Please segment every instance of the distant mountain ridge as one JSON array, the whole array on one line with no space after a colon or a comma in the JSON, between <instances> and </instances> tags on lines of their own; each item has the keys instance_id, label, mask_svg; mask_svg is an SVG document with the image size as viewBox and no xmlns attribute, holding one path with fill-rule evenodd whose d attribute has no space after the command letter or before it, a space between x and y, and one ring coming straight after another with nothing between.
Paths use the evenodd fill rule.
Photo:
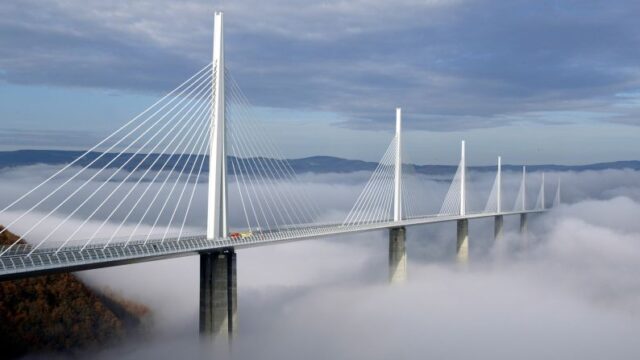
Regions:
<instances>
[{"instance_id":1,"label":"distant mountain ridge","mask_svg":"<svg viewBox=\"0 0 640 360\"><path fill-rule=\"evenodd\" d=\"M203 156L193 157L189 162L177 155L170 155L151 154L145 159L146 154L122 154L119 158L113 153L106 153L100 158L101 152L92 152L76 163L80 166L89 166L93 168L101 168L105 166L112 168L123 167L128 170L133 170L136 164L143 162L139 169L151 168L158 170L164 168L169 169L178 162L183 164L201 160ZM345 173L359 171L373 171L378 163L359 160L352 160L329 156L313 156L299 159L289 159L288 162L296 173ZM16 151L0 151L0 170L8 168L40 164L51 165L62 165L70 163L83 154L83 151L48 150L18 150ZM527 165L527 169L531 171L576 171L618 169L627 169L640 170L640 161L636 160L608 162L581 165L559 165L551 164ZM457 167L453 165L413 165L416 172L435 175L453 173ZM495 166L469 166L469 169L479 171L495 171ZM522 165L503 165L503 170L519 170ZM205 161L203 170L208 172L208 161ZM230 157L229 162L233 161L233 157ZM281 160L269 160L277 162ZM229 166L230 172L233 167Z\"/></svg>"}]
</instances>

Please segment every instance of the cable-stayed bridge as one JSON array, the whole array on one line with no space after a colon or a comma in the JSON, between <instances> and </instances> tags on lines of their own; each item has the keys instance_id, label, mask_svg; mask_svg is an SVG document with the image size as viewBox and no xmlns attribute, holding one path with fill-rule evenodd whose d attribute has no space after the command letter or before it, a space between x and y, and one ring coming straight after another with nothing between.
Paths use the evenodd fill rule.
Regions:
<instances>
[{"instance_id":1,"label":"cable-stayed bridge","mask_svg":"<svg viewBox=\"0 0 640 360\"><path fill-rule=\"evenodd\" d=\"M405 260L404 241L405 226L456 221L458 258L464 262L468 255L468 223L470 219L494 217L496 240L502 235L503 216L520 215L522 232L526 230L527 214L547 211L544 174L534 203L528 200L526 171L524 167L515 203L504 206L501 164L499 158L494 182L483 207L476 209L468 205L465 145L462 141L460 161L443 200L420 197L426 187L403 160L402 112L396 108L396 131L376 168L344 219L329 218L305 191L304 184L261 127L259 120L264 115L250 103L224 62L222 14L217 12L214 30L213 61L95 146L1 210L0 219L8 229L19 229L19 237L0 247L0 280L50 273L82 270L196 254L201 255L201 328L203 332L233 332L236 314L235 249L390 228L390 277L401 276ZM555 191L554 206L561 200L559 183ZM439 210L428 207L437 201Z\"/></svg>"}]
</instances>

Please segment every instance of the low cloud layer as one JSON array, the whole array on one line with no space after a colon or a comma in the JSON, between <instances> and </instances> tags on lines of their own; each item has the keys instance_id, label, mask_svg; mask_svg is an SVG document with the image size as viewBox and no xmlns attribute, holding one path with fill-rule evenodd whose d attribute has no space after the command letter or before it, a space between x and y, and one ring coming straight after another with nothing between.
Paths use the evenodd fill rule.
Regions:
<instances>
[{"instance_id":1,"label":"low cloud layer","mask_svg":"<svg viewBox=\"0 0 640 360\"><path fill-rule=\"evenodd\" d=\"M538 359L542 358L635 359L640 353L635 337L640 329L640 282L636 276L640 262L640 229L635 220L640 210L639 186L640 173L624 170L550 174L546 178L563 177L565 204L548 214L532 217L527 242L517 234L517 218L506 218L507 234L501 243L492 243L492 220L471 221L470 234L471 262L467 269L455 267L455 223L408 227L408 282L400 286L387 285L387 232L375 232L238 251L239 333L233 348L233 358L296 359L352 359L421 358ZM222 356L220 348L200 341L197 335L198 303L198 260L196 256L83 272L79 275L98 288L109 287L125 296L146 303L154 310L154 324L150 335L113 348L87 354L87 358L160 359ZM365 174L303 175L306 191L333 215L341 214L363 184ZM491 183L493 174L473 174L471 188L486 189ZM519 174L506 173L504 186L514 193ZM429 180L426 192L438 193L447 189L441 181ZM15 177L5 172L0 182L9 187ZM533 193L536 187L534 173L530 180Z\"/></svg>"},{"instance_id":2,"label":"low cloud layer","mask_svg":"<svg viewBox=\"0 0 640 360\"><path fill-rule=\"evenodd\" d=\"M386 285L386 233L376 233L350 238L292 244L240 251L238 257L239 273L240 325L233 351L234 358L295 359L386 359L390 357L466 359L472 356L479 359L602 358L635 359L640 352L636 339L640 306L640 287L636 275L640 258L639 232L595 224L588 219L609 206L640 207L638 203L622 198L567 205L553 221L551 217L537 219L527 249L522 249L522 240L514 232L507 235L504 245L521 249L508 254L496 250L487 256L474 257L469 269L459 269L449 261L425 263L416 259L416 247L431 239L409 238L409 282L400 286ZM159 271L170 273L169 279L151 281L142 297L156 303L161 318L171 315L176 317L159 327L163 330L155 340L103 352L98 358L171 358L177 356L202 359L224 355L197 340L197 258L176 260L162 268L137 266L140 279L129 280L134 288ZM101 274L87 273L86 277L95 281L109 281L128 270L112 269ZM472 248L483 234L475 230L471 235ZM453 241L454 226L449 226L447 239ZM420 232L419 228L409 228L409 234ZM179 291L166 292L167 286Z\"/></svg>"}]
</instances>

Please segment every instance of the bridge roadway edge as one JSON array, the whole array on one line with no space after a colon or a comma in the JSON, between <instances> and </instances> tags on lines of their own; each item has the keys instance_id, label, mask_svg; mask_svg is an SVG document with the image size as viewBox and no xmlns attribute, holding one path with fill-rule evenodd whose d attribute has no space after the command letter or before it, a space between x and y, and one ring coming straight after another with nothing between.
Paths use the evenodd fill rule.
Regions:
<instances>
[{"instance_id":1,"label":"bridge roadway edge","mask_svg":"<svg viewBox=\"0 0 640 360\"><path fill-rule=\"evenodd\" d=\"M169 253L161 253L154 251L138 255L116 258L105 258L99 260L62 264L53 264L43 267L16 268L11 271L6 270L7 257L0 258L0 281L20 279L34 276L61 273L81 271L153 261L194 255L227 249L239 249L271 245L279 243L299 241L358 232L374 231L378 230L409 226L424 225L441 222L457 221L461 219L475 219L493 217L497 215L504 216L547 212L549 210L529 210L524 211L504 212L499 214L493 213L468 214L465 216L427 217L416 219L406 219L399 222L390 221L354 227L336 228L331 231L321 231L293 238L271 239L241 243L235 243L231 240L196 240L201 243L205 241L211 245L207 247L190 247L179 245L182 249ZM148 250L157 243L150 243L144 246ZM181 240L184 244L188 240ZM64 249L59 252L64 254Z\"/></svg>"}]
</instances>

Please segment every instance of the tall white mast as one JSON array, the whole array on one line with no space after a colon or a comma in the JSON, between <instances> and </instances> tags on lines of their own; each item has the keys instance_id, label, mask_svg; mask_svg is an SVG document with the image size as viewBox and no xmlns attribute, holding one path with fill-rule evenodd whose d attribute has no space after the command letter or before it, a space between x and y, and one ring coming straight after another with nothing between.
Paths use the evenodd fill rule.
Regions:
<instances>
[{"instance_id":1,"label":"tall white mast","mask_svg":"<svg viewBox=\"0 0 640 360\"><path fill-rule=\"evenodd\" d=\"M497 188L496 205L496 213L500 213L502 208L501 205L501 158L499 155L498 159L497 180L497 185L496 183Z\"/></svg>"},{"instance_id":2,"label":"tall white mast","mask_svg":"<svg viewBox=\"0 0 640 360\"><path fill-rule=\"evenodd\" d=\"M207 235L207 239L213 239L225 237L227 233L227 223L226 152L225 112L224 57L223 22L223 12L215 12L213 48L212 81L212 90L213 96L212 100L209 163L208 194Z\"/></svg>"},{"instance_id":3,"label":"tall white mast","mask_svg":"<svg viewBox=\"0 0 640 360\"><path fill-rule=\"evenodd\" d=\"M465 183L466 171L465 148L465 142L464 139L461 143L461 160L460 165L461 169L460 192L460 215L466 215L466 188Z\"/></svg>"},{"instance_id":4,"label":"tall white mast","mask_svg":"<svg viewBox=\"0 0 640 360\"><path fill-rule=\"evenodd\" d=\"M560 199L561 193L560 195L561 187L561 180L559 177L558 180L555 197L553 205L553 207L556 207L560 205Z\"/></svg>"},{"instance_id":5,"label":"tall white mast","mask_svg":"<svg viewBox=\"0 0 640 360\"><path fill-rule=\"evenodd\" d=\"M395 170L394 193L394 221L402 221L402 152L401 129L401 108L396 108L396 147Z\"/></svg>"},{"instance_id":6,"label":"tall white mast","mask_svg":"<svg viewBox=\"0 0 640 360\"><path fill-rule=\"evenodd\" d=\"M525 211L526 209L526 166L523 166L522 171L522 185L521 183L522 189L522 211Z\"/></svg>"},{"instance_id":7,"label":"tall white mast","mask_svg":"<svg viewBox=\"0 0 640 360\"><path fill-rule=\"evenodd\" d=\"M545 174L543 171L542 175L541 194L541 208L544 209L545 209Z\"/></svg>"}]
</instances>

